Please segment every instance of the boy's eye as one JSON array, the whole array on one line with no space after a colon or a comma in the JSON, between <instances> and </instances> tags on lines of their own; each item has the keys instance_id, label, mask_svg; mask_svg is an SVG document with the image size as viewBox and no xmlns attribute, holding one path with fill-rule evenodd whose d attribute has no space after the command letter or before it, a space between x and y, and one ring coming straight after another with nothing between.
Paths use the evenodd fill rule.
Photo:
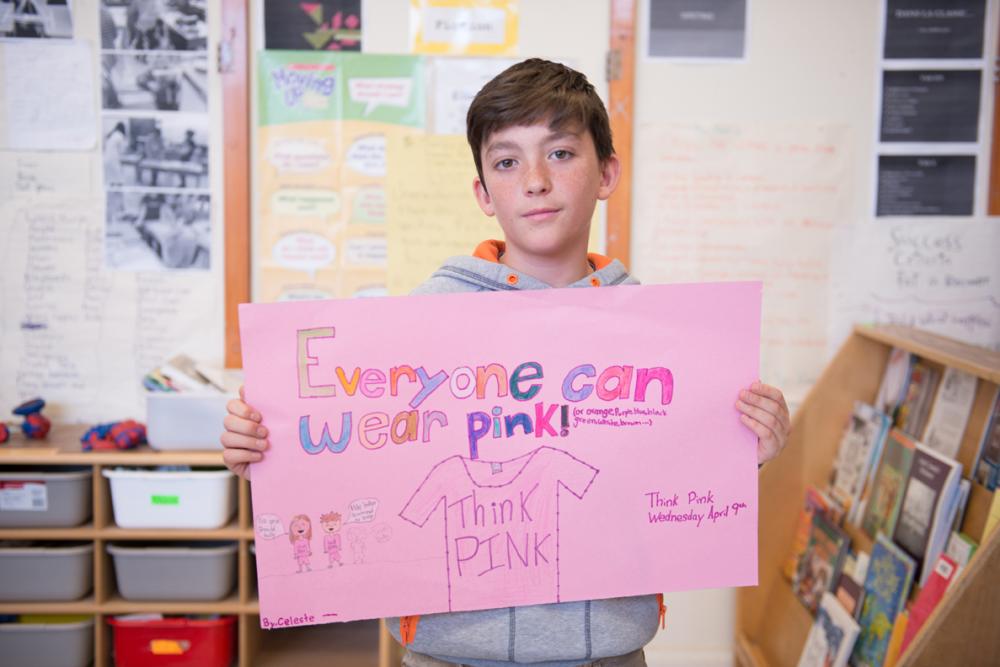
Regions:
<instances>
[{"instance_id":1,"label":"boy's eye","mask_svg":"<svg viewBox=\"0 0 1000 667\"><path fill-rule=\"evenodd\" d=\"M495 164L495 167L501 169L511 169L514 165L514 160L510 158L506 158L499 161Z\"/></svg>"},{"instance_id":2,"label":"boy's eye","mask_svg":"<svg viewBox=\"0 0 1000 667\"><path fill-rule=\"evenodd\" d=\"M569 151L564 149L557 149L551 153L551 156L558 160L568 159L573 154Z\"/></svg>"}]
</instances>

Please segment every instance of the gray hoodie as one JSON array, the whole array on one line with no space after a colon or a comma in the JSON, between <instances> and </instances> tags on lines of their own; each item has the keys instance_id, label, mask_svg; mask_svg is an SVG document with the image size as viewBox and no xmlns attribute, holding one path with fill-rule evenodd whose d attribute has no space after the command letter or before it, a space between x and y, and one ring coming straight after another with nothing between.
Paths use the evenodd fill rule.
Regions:
<instances>
[{"instance_id":1,"label":"gray hoodie","mask_svg":"<svg viewBox=\"0 0 1000 667\"><path fill-rule=\"evenodd\" d=\"M478 667L513 667L528 664L534 667L574 667L598 659L626 654L647 644L656 633L659 617L659 603L655 594L645 596L424 615L420 617L411 650L443 660ZM503 247L501 242L486 241L476 249L476 256L451 257L425 282L414 290L412 294L427 294L542 289L551 287L543 282L492 260ZM638 284L621 263L598 255L588 255L593 272L568 288ZM399 618L389 618L387 622L390 633L400 641Z\"/></svg>"}]
</instances>

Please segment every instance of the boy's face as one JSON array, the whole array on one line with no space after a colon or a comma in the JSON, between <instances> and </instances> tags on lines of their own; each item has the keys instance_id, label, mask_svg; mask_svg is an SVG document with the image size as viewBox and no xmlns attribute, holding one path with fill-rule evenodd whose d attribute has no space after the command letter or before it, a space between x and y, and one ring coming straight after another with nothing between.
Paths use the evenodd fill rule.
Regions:
<instances>
[{"instance_id":1,"label":"boy's face","mask_svg":"<svg viewBox=\"0 0 1000 667\"><path fill-rule=\"evenodd\" d=\"M621 168L615 155L603 164L599 162L589 130L571 127L560 131L550 129L545 121L534 125L509 127L489 135L481 149L484 184L476 177L474 184L475 197L485 214L496 217L504 233L508 251L515 251L521 256L573 260L578 253L581 261L586 252L591 220L597 200L607 200L617 184Z\"/></svg>"}]
</instances>

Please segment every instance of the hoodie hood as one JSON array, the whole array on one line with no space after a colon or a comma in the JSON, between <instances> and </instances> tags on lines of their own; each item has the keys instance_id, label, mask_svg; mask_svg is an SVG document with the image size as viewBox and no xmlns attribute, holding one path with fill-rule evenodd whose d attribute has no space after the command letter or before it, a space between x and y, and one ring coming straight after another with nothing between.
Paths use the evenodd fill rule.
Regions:
<instances>
[{"instance_id":1,"label":"hoodie hood","mask_svg":"<svg viewBox=\"0 0 1000 667\"><path fill-rule=\"evenodd\" d=\"M515 270L498 262L504 248L503 241L489 240L479 244L472 256L458 256L450 258L426 281L414 290L412 294L457 293L462 292L527 290L552 288L551 286L533 277ZM571 288L638 284L637 280L630 275L621 262L595 253L589 253L588 260L595 271L566 287Z\"/></svg>"}]
</instances>

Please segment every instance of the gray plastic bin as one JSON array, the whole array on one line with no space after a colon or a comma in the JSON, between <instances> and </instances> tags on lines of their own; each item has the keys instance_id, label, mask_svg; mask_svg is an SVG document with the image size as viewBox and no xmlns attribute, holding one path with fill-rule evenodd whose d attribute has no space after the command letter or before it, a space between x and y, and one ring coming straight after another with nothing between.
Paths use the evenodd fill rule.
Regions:
<instances>
[{"instance_id":1,"label":"gray plastic bin","mask_svg":"<svg viewBox=\"0 0 1000 667\"><path fill-rule=\"evenodd\" d=\"M201 542L142 545L108 545L107 550L113 558L118 590L122 597L129 600L194 600L207 601L223 599L233 589L236 577L237 543Z\"/></svg>"},{"instance_id":2,"label":"gray plastic bin","mask_svg":"<svg viewBox=\"0 0 1000 667\"><path fill-rule=\"evenodd\" d=\"M46 543L40 544L27 542L23 543L0 543L0 601L70 601L79 599L91 591L93 582L93 544L68 544Z\"/></svg>"},{"instance_id":3,"label":"gray plastic bin","mask_svg":"<svg viewBox=\"0 0 1000 667\"><path fill-rule=\"evenodd\" d=\"M92 663L94 656L94 620L66 623L25 624L21 623L0 623L0 658L2 664L20 667L86 667Z\"/></svg>"},{"instance_id":4,"label":"gray plastic bin","mask_svg":"<svg viewBox=\"0 0 1000 667\"><path fill-rule=\"evenodd\" d=\"M92 486L92 471L90 467L53 466L27 468L18 466L2 466L0 470L0 527L70 527L79 525L90 519L92 506L91 490Z\"/></svg>"}]
</instances>

